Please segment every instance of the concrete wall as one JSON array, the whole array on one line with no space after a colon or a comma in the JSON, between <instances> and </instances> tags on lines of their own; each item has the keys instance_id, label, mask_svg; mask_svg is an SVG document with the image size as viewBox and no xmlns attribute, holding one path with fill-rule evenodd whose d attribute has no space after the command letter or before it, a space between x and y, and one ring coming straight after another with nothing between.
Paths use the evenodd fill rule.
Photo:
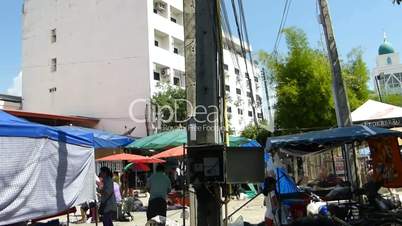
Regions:
<instances>
[{"instance_id":1,"label":"concrete wall","mask_svg":"<svg viewBox=\"0 0 402 226\"><path fill-rule=\"evenodd\" d=\"M76 115L100 118L99 128L119 133L126 131L135 126L134 136L145 136L145 103L159 89L155 87L159 82L154 79L153 74L156 64L170 69L170 77L166 80L172 85L175 72L185 72L183 54L175 54L173 48L184 43L184 31L180 14L183 10L183 0L25 0L23 19L23 99L24 110L68 115ZM248 116L248 111L252 111L247 98L247 80L245 76L246 68L243 58L239 57L238 66L229 50L224 51L224 61L229 66L227 83L231 88L230 95L233 102L228 104L232 107L231 126L239 133L247 125L253 121L253 117ZM263 99L263 81L256 70L260 86L255 85L250 62L247 62L255 100L257 94ZM154 45L156 31L168 36L163 49ZM158 1L166 5L166 12L154 13L154 6ZM140 121L134 122L130 117L130 104L135 100L139 100L131 110L132 115ZM57 71L52 72L52 61L57 57ZM232 103L240 97L244 103L238 107ZM56 29L56 41L52 42L52 29ZM234 72L235 67L240 70L239 81ZM236 95L236 88L243 90L241 95ZM236 48L240 48L238 39L234 39ZM238 115L237 108L243 109L243 115ZM175 16L176 24L170 18ZM256 113L262 112L259 106ZM181 83L184 84L184 76Z\"/></svg>"},{"instance_id":2,"label":"concrete wall","mask_svg":"<svg viewBox=\"0 0 402 226\"><path fill-rule=\"evenodd\" d=\"M24 7L23 30L23 82L24 110L62 114L95 117L100 119L99 128L121 133L136 125L133 136L143 136L145 132L145 123L134 123L129 116L129 105L136 98L150 98L150 83L149 79L150 70L148 38L148 1L140 0L65 0L61 1L49 0L26 0ZM135 106L132 113L139 118L144 118L144 104ZM51 72L51 58L57 58L57 72ZM56 29L57 41L52 44L51 35L51 29Z\"/></svg>"}]
</instances>

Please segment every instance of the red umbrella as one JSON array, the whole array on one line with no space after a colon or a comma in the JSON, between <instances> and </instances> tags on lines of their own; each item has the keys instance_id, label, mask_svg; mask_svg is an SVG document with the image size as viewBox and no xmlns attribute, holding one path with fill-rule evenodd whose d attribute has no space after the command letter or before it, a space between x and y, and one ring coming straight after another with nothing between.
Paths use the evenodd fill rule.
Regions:
<instances>
[{"instance_id":1,"label":"red umbrella","mask_svg":"<svg viewBox=\"0 0 402 226\"><path fill-rule=\"evenodd\" d=\"M130 169L138 171L146 172L150 171L150 167L147 165L143 163L136 163L138 164L134 164L134 166Z\"/></svg>"},{"instance_id":2,"label":"red umbrella","mask_svg":"<svg viewBox=\"0 0 402 226\"><path fill-rule=\"evenodd\" d=\"M179 147L175 147L162 152L154 155L151 157L158 158L165 158L178 157L183 156L183 146L177 146ZM187 150L185 148L184 152L186 155Z\"/></svg>"},{"instance_id":3,"label":"red umbrella","mask_svg":"<svg viewBox=\"0 0 402 226\"><path fill-rule=\"evenodd\" d=\"M99 161L121 161L125 160L130 161L136 161L147 160L148 157L143 156L139 155L130 154L124 153L120 153L122 154L118 154L110 155L96 160Z\"/></svg>"},{"instance_id":4,"label":"red umbrella","mask_svg":"<svg viewBox=\"0 0 402 226\"><path fill-rule=\"evenodd\" d=\"M129 162L136 163L163 163L167 161L165 161L157 158L145 156L141 159L128 160Z\"/></svg>"}]
</instances>

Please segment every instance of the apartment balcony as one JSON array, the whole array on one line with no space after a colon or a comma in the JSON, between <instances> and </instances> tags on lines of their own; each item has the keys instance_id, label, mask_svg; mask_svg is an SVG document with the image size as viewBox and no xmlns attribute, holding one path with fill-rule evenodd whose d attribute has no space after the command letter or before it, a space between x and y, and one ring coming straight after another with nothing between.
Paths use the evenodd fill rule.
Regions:
<instances>
[{"instance_id":1,"label":"apartment balcony","mask_svg":"<svg viewBox=\"0 0 402 226\"><path fill-rule=\"evenodd\" d=\"M165 17L154 13L150 18L151 29L156 29L160 31L173 36L183 41L184 39L184 27L181 25L177 23L171 21L171 18Z\"/></svg>"},{"instance_id":2,"label":"apartment balcony","mask_svg":"<svg viewBox=\"0 0 402 226\"><path fill-rule=\"evenodd\" d=\"M151 61L158 63L158 64L167 65L172 68L182 71L186 70L185 69L185 64L184 57L173 53L172 51L161 48L154 46L153 47L151 53L151 57L152 57Z\"/></svg>"}]
</instances>

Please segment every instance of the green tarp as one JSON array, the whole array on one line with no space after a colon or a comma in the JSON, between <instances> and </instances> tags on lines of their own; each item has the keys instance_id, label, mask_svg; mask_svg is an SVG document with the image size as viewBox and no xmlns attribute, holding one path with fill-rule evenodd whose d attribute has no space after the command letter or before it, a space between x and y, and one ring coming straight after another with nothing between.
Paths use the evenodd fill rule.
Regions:
<instances>
[{"instance_id":1,"label":"green tarp","mask_svg":"<svg viewBox=\"0 0 402 226\"><path fill-rule=\"evenodd\" d=\"M185 129L178 129L170 131L163 132L139 139L125 147L128 148L148 149L157 150L161 150L170 148L180 146L187 143L187 135ZM242 137L234 136L229 136L229 146L234 147L256 147L260 146L256 141Z\"/></svg>"}]
</instances>

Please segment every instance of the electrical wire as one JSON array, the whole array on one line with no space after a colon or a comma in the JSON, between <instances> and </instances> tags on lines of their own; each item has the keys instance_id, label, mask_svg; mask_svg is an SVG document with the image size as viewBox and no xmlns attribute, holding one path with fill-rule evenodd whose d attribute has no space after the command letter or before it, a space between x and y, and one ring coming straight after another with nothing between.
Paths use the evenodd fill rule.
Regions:
<instances>
[{"instance_id":1,"label":"electrical wire","mask_svg":"<svg viewBox=\"0 0 402 226\"><path fill-rule=\"evenodd\" d=\"M222 1L221 8L221 14L223 23L222 24L222 29L225 35L229 36L224 38L224 42L225 42L228 49L233 62L239 71L239 74L243 74L243 72L240 66L240 62L238 54L235 53L239 52L236 49L236 45L233 39L233 35L231 29L231 27L227 11L225 3L225 1ZM239 108L241 104L242 106L243 104L243 100L241 99L234 105ZM243 86L240 84L241 92L246 93ZM242 81L237 78L236 77L236 82L237 84L241 83L241 82ZM237 75L237 77L239 76L241 75Z\"/></svg>"},{"instance_id":2,"label":"electrical wire","mask_svg":"<svg viewBox=\"0 0 402 226\"><path fill-rule=\"evenodd\" d=\"M278 52L277 52L278 50L282 35L283 29L285 27L289 12L292 0L286 0L285 3L284 8L282 14L281 21L278 30L274 45L273 54L276 56Z\"/></svg>"},{"instance_id":3,"label":"electrical wire","mask_svg":"<svg viewBox=\"0 0 402 226\"><path fill-rule=\"evenodd\" d=\"M252 94L252 86L250 78L250 74L248 69L247 58L247 54L244 45L243 28L244 26L239 23L243 21L239 18L242 18L241 13L242 12L238 12L235 1L231 0L233 13L234 15L237 32L239 37L241 50L245 65L246 72L248 76L248 85L251 92ZM256 113L254 95L250 95L254 120L255 125L259 125L258 124Z\"/></svg>"}]
</instances>

